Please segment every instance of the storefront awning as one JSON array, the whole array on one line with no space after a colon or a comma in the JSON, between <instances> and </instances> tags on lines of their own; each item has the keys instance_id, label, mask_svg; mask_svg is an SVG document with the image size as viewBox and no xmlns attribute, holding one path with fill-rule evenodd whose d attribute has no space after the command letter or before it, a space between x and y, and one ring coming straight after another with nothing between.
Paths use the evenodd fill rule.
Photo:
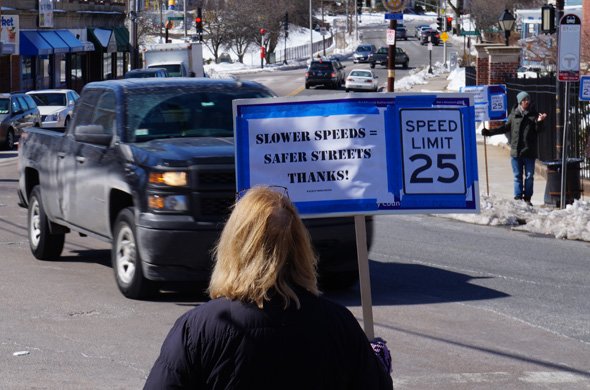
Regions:
<instances>
[{"instance_id":1,"label":"storefront awning","mask_svg":"<svg viewBox=\"0 0 590 390\"><path fill-rule=\"evenodd\" d=\"M117 51L120 52L129 52L129 39L130 35L128 29L125 27L117 27L113 30L114 32L117 44Z\"/></svg>"},{"instance_id":2,"label":"storefront awning","mask_svg":"<svg viewBox=\"0 0 590 390\"><path fill-rule=\"evenodd\" d=\"M84 51L84 47L83 43L74 36L70 31L66 30L55 30L55 33L69 46L70 50L70 52L77 52Z\"/></svg>"},{"instance_id":3,"label":"storefront awning","mask_svg":"<svg viewBox=\"0 0 590 390\"><path fill-rule=\"evenodd\" d=\"M53 31L37 31L42 37L44 39L53 47L54 54L65 53L70 52L70 48L63 39L62 39Z\"/></svg>"},{"instance_id":4,"label":"storefront awning","mask_svg":"<svg viewBox=\"0 0 590 390\"><path fill-rule=\"evenodd\" d=\"M94 28L88 28L88 38L90 42L94 43L96 49L108 52L117 52L117 47L115 35L112 30L108 29Z\"/></svg>"},{"instance_id":5,"label":"storefront awning","mask_svg":"<svg viewBox=\"0 0 590 390\"><path fill-rule=\"evenodd\" d=\"M53 54L54 51L52 46L44 39L39 34L37 31L20 31L20 55L27 56L36 56Z\"/></svg>"}]
</instances>

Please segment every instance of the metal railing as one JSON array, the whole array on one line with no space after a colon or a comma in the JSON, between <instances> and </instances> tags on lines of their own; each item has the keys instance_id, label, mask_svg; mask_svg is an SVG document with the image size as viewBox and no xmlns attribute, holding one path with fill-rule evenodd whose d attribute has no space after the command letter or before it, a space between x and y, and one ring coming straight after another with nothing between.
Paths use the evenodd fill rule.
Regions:
<instances>
[{"instance_id":1,"label":"metal railing","mask_svg":"<svg viewBox=\"0 0 590 390\"><path fill-rule=\"evenodd\" d=\"M292 47L287 47L285 51L279 43L275 49L273 61L270 63L282 63L286 60L287 62L291 60L303 60L311 58L310 51L310 46L309 44ZM324 41L318 41L313 43L313 47L312 50L314 54L316 53L323 52L324 45ZM331 36L326 38L325 39L325 45L326 49L332 45L333 41L333 37Z\"/></svg>"},{"instance_id":2,"label":"metal railing","mask_svg":"<svg viewBox=\"0 0 590 390\"><path fill-rule=\"evenodd\" d=\"M508 93L508 102L510 109L516 105L516 96L521 90L529 93L535 109L539 112L549 114L543 125L544 129L539 136L538 152L540 161L551 161L556 159L557 134L556 130L556 77L544 77L542 78L526 78L510 79L506 81ZM590 180L590 102L579 101L579 83L569 83L569 109L566 113L568 118L567 141L564 146L567 158L578 158L582 160L580 167L580 176ZM564 99L560 101L563 105Z\"/></svg>"}]
</instances>

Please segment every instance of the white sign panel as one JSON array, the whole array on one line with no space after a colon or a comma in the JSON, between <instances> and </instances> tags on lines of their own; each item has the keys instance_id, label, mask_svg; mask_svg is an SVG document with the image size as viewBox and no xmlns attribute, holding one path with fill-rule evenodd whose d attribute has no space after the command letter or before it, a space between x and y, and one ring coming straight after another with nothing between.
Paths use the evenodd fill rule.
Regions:
<instances>
[{"instance_id":1,"label":"white sign panel","mask_svg":"<svg viewBox=\"0 0 590 390\"><path fill-rule=\"evenodd\" d=\"M387 29L387 33L386 42L387 45L394 45L396 42L396 31L393 29Z\"/></svg>"},{"instance_id":2,"label":"white sign panel","mask_svg":"<svg viewBox=\"0 0 590 390\"><path fill-rule=\"evenodd\" d=\"M38 18L39 22L39 27L50 27L48 28L54 27L53 16L53 0L39 0L38 5L39 3L39 14Z\"/></svg>"},{"instance_id":3,"label":"white sign panel","mask_svg":"<svg viewBox=\"0 0 590 390\"><path fill-rule=\"evenodd\" d=\"M0 19L0 42L2 43L1 54L13 54L18 55L19 53L20 38L19 35L20 30L19 27L19 15L11 15L3 14Z\"/></svg>"},{"instance_id":4,"label":"white sign panel","mask_svg":"<svg viewBox=\"0 0 590 390\"><path fill-rule=\"evenodd\" d=\"M302 97L238 100L234 102L237 191L257 185L275 185L287 187L290 197L302 215L308 217L417 212L423 210L443 212L460 211L477 212L479 205L473 98L467 94L370 94L361 97L325 98Z\"/></svg>"},{"instance_id":5,"label":"white sign panel","mask_svg":"<svg viewBox=\"0 0 590 390\"><path fill-rule=\"evenodd\" d=\"M580 76L580 46L581 24L580 18L573 13L562 16L559 29L558 58L558 77L559 81L578 81Z\"/></svg>"}]
</instances>

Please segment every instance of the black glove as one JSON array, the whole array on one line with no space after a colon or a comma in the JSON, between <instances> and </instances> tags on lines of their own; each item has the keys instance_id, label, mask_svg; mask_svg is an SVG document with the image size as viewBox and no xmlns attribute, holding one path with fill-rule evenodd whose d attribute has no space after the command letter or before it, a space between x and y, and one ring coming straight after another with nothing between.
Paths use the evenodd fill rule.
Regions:
<instances>
[{"instance_id":1,"label":"black glove","mask_svg":"<svg viewBox=\"0 0 590 390\"><path fill-rule=\"evenodd\" d=\"M485 128L483 128L481 132L482 136L487 137L491 136L492 135L489 129Z\"/></svg>"}]
</instances>

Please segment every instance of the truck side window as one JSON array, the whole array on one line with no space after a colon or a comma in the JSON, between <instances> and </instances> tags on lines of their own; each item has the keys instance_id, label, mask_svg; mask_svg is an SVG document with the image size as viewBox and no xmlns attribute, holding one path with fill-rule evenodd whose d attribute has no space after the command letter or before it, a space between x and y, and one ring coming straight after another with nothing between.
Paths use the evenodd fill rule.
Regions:
<instances>
[{"instance_id":1,"label":"truck side window","mask_svg":"<svg viewBox=\"0 0 590 390\"><path fill-rule=\"evenodd\" d=\"M79 103L74 111L74 115L73 122L74 126L84 125L88 125L93 124L92 120L95 109L99 98L103 91L104 90L88 90L80 100Z\"/></svg>"},{"instance_id":2,"label":"truck side window","mask_svg":"<svg viewBox=\"0 0 590 390\"><path fill-rule=\"evenodd\" d=\"M94 124L103 126L104 132L106 134L115 134L115 128L116 112L115 105L116 101L114 93L111 91L106 91L99 97L94 114L92 122Z\"/></svg>"}]
</instances>

